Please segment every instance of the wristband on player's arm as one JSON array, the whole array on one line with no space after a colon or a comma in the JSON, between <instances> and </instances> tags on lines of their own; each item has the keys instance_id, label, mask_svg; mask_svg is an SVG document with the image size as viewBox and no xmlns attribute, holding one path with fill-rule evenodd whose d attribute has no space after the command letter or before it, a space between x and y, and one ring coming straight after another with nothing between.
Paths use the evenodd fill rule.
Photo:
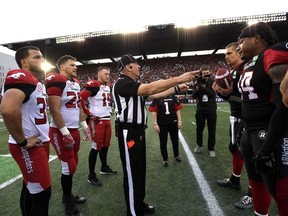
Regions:
<instances>
[{"instance_id":1,"label":"wristband on player's arm","mask_svg":"<svg viewBox=\"0 0 288 216\"><path fill-rule=\"evenodd\" d=\"M88 126L86 122L87 121L81 121L80 123L83 128L88 128Z\"/></svg>"},{"instance_id":2,"label":"wristband on player's arm","mask_svg":"<svg viewBox=\"0 0 288 216\"><path fill-rule=\"evenodd\" d=\"M59 129L61 133L63 136L67 135L71 134L70 133L67 127L65 126Z\"/></svg>"},{"instance_id":3,"label":"wristband on player's arm","mask_svg":"<svg viewBox=\"0 0 288 216\"><path fill-rule=\"evenodd\" d=\"M25 138L23 142L19 143L16 144L20 147L25 147L28 143L27 139Z\"/></svg>"}]
</instances>

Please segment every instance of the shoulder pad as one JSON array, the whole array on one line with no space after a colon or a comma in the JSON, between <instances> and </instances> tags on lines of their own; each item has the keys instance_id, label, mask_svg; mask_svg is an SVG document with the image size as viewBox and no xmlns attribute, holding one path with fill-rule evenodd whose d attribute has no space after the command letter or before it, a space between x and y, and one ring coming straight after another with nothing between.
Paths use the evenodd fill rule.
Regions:
<instances>
[{"instance_id":1,"label":"shoulder pad","mask_svg":"<svg viewBox=\"0 0 288 216\"><path fill-rule=\"evenodd\" d=\"M16 83L21 83L34 84L38 82L38 79L35 77L29 72L24 70L18 69L16 69L8 72L5 81L5 85L8 85L13 83L18 84Z\"/></svg>"}]
</instances>

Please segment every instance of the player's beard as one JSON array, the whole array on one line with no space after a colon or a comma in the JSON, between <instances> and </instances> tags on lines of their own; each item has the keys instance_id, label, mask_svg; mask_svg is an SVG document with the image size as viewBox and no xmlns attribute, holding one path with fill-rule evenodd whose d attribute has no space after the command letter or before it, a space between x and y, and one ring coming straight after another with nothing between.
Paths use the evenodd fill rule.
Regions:
<instances>
[{"instance_id":1,"label":"player's beard","mask_svg":"<svg viewBox=\"0 0 288 216\"><path fill-rule=\"evenodd\" d=\"M36 77L40 79L44 77L45 76L45 72L41 67L30 65L30 70L34 75Z\"/></svg>"}]
</instances>

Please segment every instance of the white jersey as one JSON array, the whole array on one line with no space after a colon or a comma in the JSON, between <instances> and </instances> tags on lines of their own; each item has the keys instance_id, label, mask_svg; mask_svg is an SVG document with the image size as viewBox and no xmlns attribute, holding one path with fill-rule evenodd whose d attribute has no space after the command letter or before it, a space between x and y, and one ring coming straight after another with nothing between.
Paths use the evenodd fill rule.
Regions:
<instances>
[{"instance_id":1,"label":"white jersey","mask_svg":"<svg viewBox=\"0 0 288 216\"><path fill-rule=\"evenodd\" d=\"M26 139L35 135L41 139L42 143L50 141L50 139L48 135L49 131L49 124L47 119L46 108L46 92L44 84L41 82L29 72L22 70L14 70L8 72L5 81L4 92L11 88L16 88L22 90L26 96L23 103L21 107L22 119L22 125L25 137ZM16 142L10 134L8 143L16 144Z\"/></svg>"},{"instance_id":2,"label":"white jersey","mask_svg":"<svg viewBox=\"0 0 288 216\"><path fill-rule=\"evenodd\" d=\"M78 128L79 126L80 114L80 110L78 106L79 98L79 94L81 89L78 80L74 79L71 80L64 76L59 74L53 73L49 74L46 78L46 85L48 96L53 95L60 96L62 100L61 103L60 111L64 119L66 127L69 128ZM57 127L52 117L51 120L50 126L53 127L57 128Z\"/></svg>"},{"instance_id":3,"label":"white jersey","mask_svg":"<svg viewBox=\"0 0 288 216\"><path fill-rule=\"evenodd\" d=\"M89 109L92 114L102 118L103 119L110 119L111 107L111 89L109 85L104 85L98 81L94 80L93 80L86 82L85 89L90 91L92 92L91 96L88 97L89 105L90 103L90 107Z\"/></svg>"}]
</instances>

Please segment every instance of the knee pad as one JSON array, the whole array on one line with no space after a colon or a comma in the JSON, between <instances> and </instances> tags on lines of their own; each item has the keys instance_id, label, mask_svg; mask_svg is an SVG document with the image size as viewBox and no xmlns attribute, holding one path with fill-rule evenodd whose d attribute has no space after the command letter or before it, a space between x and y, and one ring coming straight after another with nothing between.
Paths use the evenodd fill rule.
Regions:
<instances>
[{"instance_id":1,"label":"knee pad","mask_svg":"<svg viewBox=\"0 0 288 216\"><path fill-rule=\"evenodd\" d=\"M74 159L70 159L67 161L61 161L62 169L62 174L67 175L73 175L76 171L76 161Z\"/></svg>"}]
</instances>

